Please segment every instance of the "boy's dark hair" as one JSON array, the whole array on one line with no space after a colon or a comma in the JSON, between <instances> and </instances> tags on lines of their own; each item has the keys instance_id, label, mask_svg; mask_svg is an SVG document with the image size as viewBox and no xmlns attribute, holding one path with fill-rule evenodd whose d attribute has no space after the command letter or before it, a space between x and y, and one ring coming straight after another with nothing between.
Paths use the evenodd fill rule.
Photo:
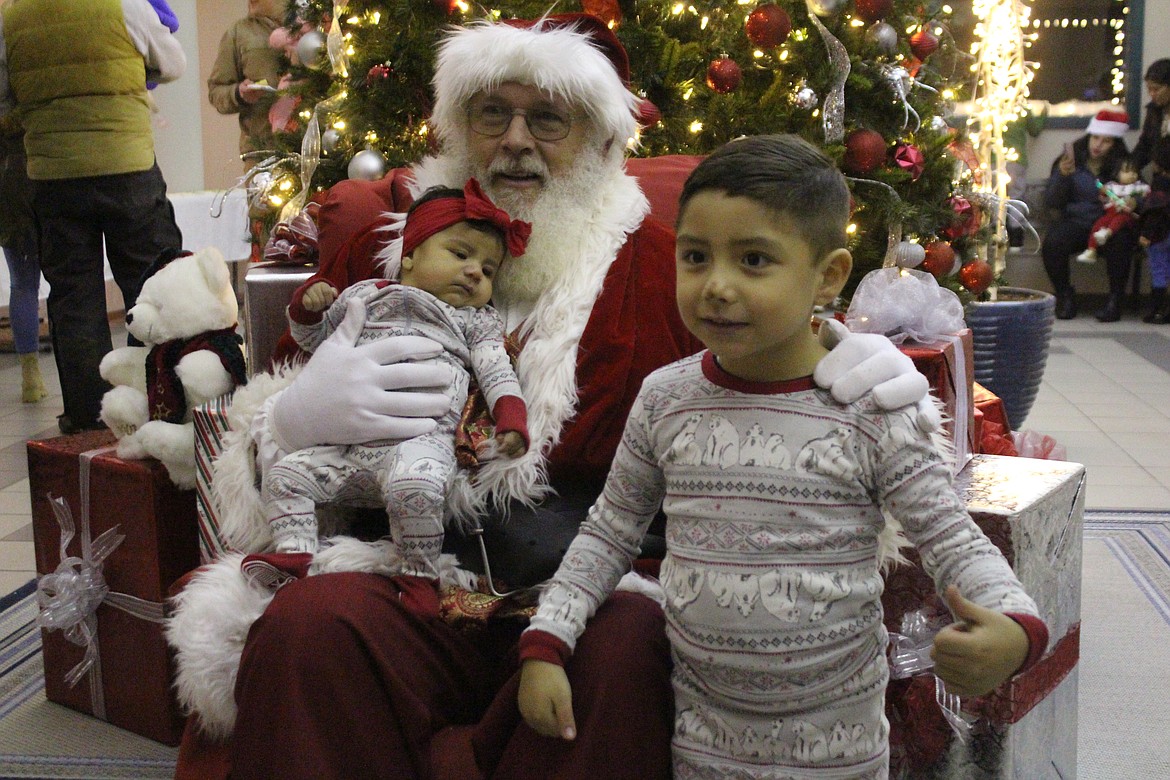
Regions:
<instances>
[{"instance_id":1,"label":"boy's dark hair","mask_svg":"<svg viewBox=\"0 0 1170 780\"><path fill-rule=\"evenodd\" d=\"M464 190L437 185L429 188L413 201L407 211L407 221L415 209L426 202L442 198L464 198ZM505 243L505 235L503 230L496 225L486 220L468 219L467 224L481 232L492 234L498 238L503 246Z\"/></svg>"},{"instance_id":2,"label":"boy's dark hair","mask_svg":"<svg viewBox=\"0 0 1170 780\"><path fill-rule=\"evenodd\" d=\"M785 217L812 250L814 258L818 260L830 252L846 245L846 228L850 211L850 195L845 179L834 163L817 148L797 135L787 134L770 134L743 138L732 141L718 149L697 166L684 184L679 201L680 219L691 198L703 191L718 190L730 196L749 198Z\"/></svg>"},{"instance_id":3,"label":"boy's dark hair","mask_svg":"<svg viewBox=\"0 0 1170 780\"><path fill-rule=\"evenodd\" d=\"M1154 144L1151 155L1152 162L1164 173L1170 173L1170 136L1163 136Z\"/></svg>"},{"instance_id":4,"label":"boy's dark hair","mask_svg":"<svg viewBox=\"0 0 1170 780\"><path fill-rule=\"evenodd\" d=\"M1170 58L1165 58L1154 61L1147 69L1144 79L1163 85L1170 85Z\"/></svg>"}]
</instances>

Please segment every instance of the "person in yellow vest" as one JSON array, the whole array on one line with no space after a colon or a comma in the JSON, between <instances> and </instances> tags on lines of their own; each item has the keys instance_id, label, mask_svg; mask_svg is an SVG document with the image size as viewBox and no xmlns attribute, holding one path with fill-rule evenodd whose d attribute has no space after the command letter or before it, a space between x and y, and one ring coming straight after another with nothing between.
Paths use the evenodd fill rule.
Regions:
<instances>
[{"instance_id":1,"label":"person in yellow vest","mask_svg":"<svg viewBox=\"0 0 1170 780\"><path fill-rule=\"evenodd\" d=\"M148 0L15 0L0 15L0 116L14 111L26 129L27 172L33 188L33 208L40 230L42 272L50 285L48 309L53 347L62 389L64 412L57 421L64 433L102 427L99 417L102 396L109 387L97 371L102 357L113 348L106 306L103 249L128 311L137 300L141 275L165 248L182 248L182 239L155 155L146 80L163 83L178 79L187 67L183 50Z\"/></svg>"},{"instance_id":2,"label":"person in yellow vest","mask_svg":"<svg viewBox=\"0 0 1170 780\"><path fill-rule=\"evenodd\" d=\"M269 45L269 36L281 23L287 0L248 0L248 15L234 22L221 37L218 54L208 79L208 96L210 104L221 114L238 114L240 131L240 154L273 149L273 136L268 117L282 73L288 69L281 52ZM246 170L256 163L256 159L247 159L244 164Z\"/></svg>"}]
</instances>

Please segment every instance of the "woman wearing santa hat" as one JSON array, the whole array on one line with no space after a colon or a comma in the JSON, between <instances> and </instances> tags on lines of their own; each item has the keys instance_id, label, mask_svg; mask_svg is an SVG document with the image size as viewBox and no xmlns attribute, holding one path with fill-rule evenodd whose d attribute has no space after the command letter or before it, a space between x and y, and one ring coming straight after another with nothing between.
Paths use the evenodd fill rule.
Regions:
<instances>
[{"instance_id":1,"label":"woman wearing santa hat","mask_svg":"<svg viewBox=\"0 0 1170 780\"><path fill-rule=\"evenodd\" d=\"M1089 123L1085 135L1065 148L1061 156L1054 161L1045 194L1045 207L1060 211L1060 217L1049 225L1041 249L1045 269L1057 297L1056 316L1060 319L1076 318L1078 306L1070 277L1070 258L1086 249L1093 224L1104 212L1100 191L1102 183L1115 179L1121 163L1129 154L1123 136L1129 128L1129 117L1124 111L1101 110ZM1098 252L1104 258L1108 277L1109 293L1106 305L1094 315L1101 323L1120 320L1122 302L1138 240L1136 227L1118 230Z\"/></svg>"}]
</instances>

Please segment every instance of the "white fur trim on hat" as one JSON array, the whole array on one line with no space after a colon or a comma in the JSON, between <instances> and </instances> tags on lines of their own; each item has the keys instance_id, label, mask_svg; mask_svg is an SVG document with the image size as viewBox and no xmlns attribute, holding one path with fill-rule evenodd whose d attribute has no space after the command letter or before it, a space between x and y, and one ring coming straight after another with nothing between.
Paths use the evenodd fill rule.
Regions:
<instances>
[{"instance_id":1,"label":"white fur trim on hat","mask_svg":"<svg viewBox=\"0 0 1170 780\"><path fill-rule=\"evenodd\" d=\"M1089 122L1086 132L1091 135L1095 135L1120 138L1129 130L1129 118L1127 113L1123 111L1102 110Z\"/></svg>"},{"instance_id":2,"label":"white fur trim on hat","mask_svg":"<svg viewBox=\"0 0 1170 780\"><path fill-rule=\"evenodd\" d=\"M611 62L591 41L591 37L572 26L542 28L541 23L525 28L490 22L480 22L452 29L439 45L433 84L436 99L431 124L440 141L467 132L466 103L475 94L507 82L533 85L547 93L561 98L586 111L601 131L605 140L614 139L622 149L636 131L635 113L639 100L625 86Z\"/></svg>"}]
</instances>

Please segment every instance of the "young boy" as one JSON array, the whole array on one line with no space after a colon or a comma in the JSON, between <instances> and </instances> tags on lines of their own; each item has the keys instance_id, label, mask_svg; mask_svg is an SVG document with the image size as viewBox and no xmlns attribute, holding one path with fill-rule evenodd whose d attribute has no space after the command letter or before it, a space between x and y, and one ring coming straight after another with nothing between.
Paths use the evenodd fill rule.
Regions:
<instances>
[{"instance_id":1,"label":"young boy","mask_svg":"<svg viewBox=\"0 0 1170 780\"><path fill-rule=\"evenodd\" d=\"M521 639L520 711L538 733L572 739L576 731L564 665L586 623L636 557L643 532L661 506L667 517L667 554L661 568L676 710L673 750L673 778L884 778L888 770L888 725L882 712L888 675L880 567L890 536L882 513L893 515L918 549L957 620L935 640L936 672L957 695L984 694L1044 652L1048 633L1004 558L974 524L953 491L947 462L917 425L917 412L883 412L870 396L842 406L815 385L812 376L824 354L809 325L813 307L833 302L849 275L852 260L844 245L850 193L832 162L796 136L775 135L736 140L698 165L683 188L677 225L677 299L683 322L709 349L650 374L632 410L602 497L595 503Z\"/></svg>"},{"instance_id":2,"label":"young boy","mask_svg":"<svg viewBox=\"0 0 1170 780\"><path fill-rule=\"evenodd\" d=\"M274 464L263 481L262 494L277 553L316 553L318 548L317 503L336 502L350 506L385 507L389 515L391 535L404 560L403 575L437 582L437 562L443 538L444 501L455 464L455 433L468 396L471 370L495 420L494 452L513 458L525 453L528 444L525 403L504 345L504 325L489 303L494 273L508 255L523 255L529 224L510 220L507 214L495 207L472 178L463 191L438 187L423 194L408 212L401 238L401 267L389 269L400 281L370 280L348 287L340 296L328 283L311 281L295 292L288 311L293 335L304 349L314 351L344 319L348 306L365 306L368 316L358 344L394 335L420 335L437 341L444 349L435 359L452 366L451 405L434 432L404 441L379 441L351 446L318 446L293 452Z\"/></svg>"}]
</instances>

